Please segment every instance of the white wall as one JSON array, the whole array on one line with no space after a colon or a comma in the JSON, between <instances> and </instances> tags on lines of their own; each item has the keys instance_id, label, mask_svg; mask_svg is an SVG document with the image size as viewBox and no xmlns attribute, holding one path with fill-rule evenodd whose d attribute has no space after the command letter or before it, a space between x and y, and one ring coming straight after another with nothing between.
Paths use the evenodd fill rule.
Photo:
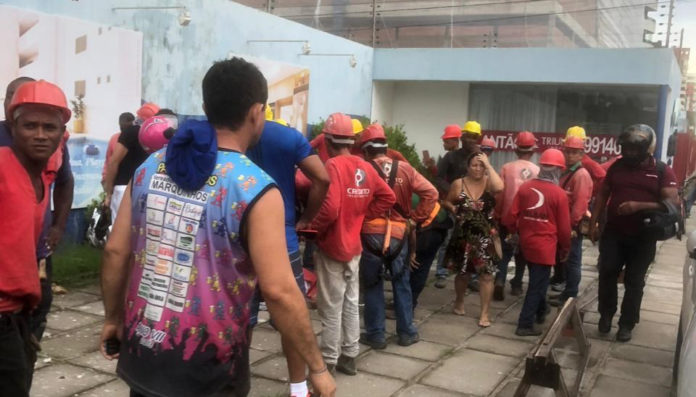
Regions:
<instances>
[{"instance_id":1,"label":"white wall","mask_svg":"<svg viewBox=\"0 0 696 397\"><path fill-rule=\"evenodd\" d=\"M444 154L441 137L445 126L449 124L457 124L461 125L466 122L468 113L469 84L464 82L410 82L376 82L373 97L373 118L382 121L384 117L391 115L389 124L403 124L410 143L415 144L419 154L424 150L428 150L433 157Z\"/></svg>"}]
</instances>

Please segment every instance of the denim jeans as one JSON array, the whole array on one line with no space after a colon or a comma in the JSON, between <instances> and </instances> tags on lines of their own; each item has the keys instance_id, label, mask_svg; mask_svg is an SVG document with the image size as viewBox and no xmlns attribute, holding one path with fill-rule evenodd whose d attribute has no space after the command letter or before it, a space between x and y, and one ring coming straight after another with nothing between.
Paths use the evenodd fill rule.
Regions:
<instances>
[{"instance_id":1,"label":"denim jeans","mask_svg":"<svg viewBox=\"0 0 696 397\"><path fill-rule=\"evenodd\" d=\"M546 293L548 288L551 268L552 266L528 263L529 273L529 283L524 302L518 321L518 328L532 328L537 315L541 316L545 314L547 302L546 301Z\"/></svg>"},{"instance_id":2,"label":"denim jeans","mask_svg":"<svg viewBox=\"0 0 696 397\"><path fill-rule=\"evenodd\" d=\"M449 276L449 272L444 261L447 247L452 236L453 228L449 228L451 229L447 229L447 233L444 241L441 245L437 254L437 259L436 278L445 278Z\"/></svg>"},{"instance_id":3,"label":"denim jeans","mask_svg":"<svg viewBox=\"0 0 696 397\"><path fill-rule=\"evenodd\" d=\"M617 279L621 269L625 267L624 282L625 292L621 307L621 316L619 320L619 326L631 329L640 321L640 312L647 269L654 259L656 251L656 240L639 236L631 236L605 229L600 241L600 253L598 303L598 310L601 316L611 318L617 310Z\"/></svg>"},{"instance_id":4,"label":"denim jeans","mask_svg":"<svg viewBox=\"0 0 696 397\"><path fill-rule=\"evenodd\" d=\"M53 299L52 286L52 260L51 256L45 257L46 265L46 278L40 280L41 292L41 300L38 307L31 313L30 326L31 331L39 342L41 340L47 324L47 316L50 311Z\"/></svg>"},{"instance_id":5,"label":"denim jeans","mask_svg":"<svg viewBox=\"0 0 696 397\"><path fill-rule=\"evenodd\" d=\"M583 239L582 235L579 235L571 239L570 252L567 260L564 264L565 268L566 282L565 288L559 297L563 300L573 297L577 297L579 290L579 284L581 280L582 254L582 243Z\"/></svg>"},{"instance_id":6,"label":"denim jeans","mask_svg":"<svg viewBox=\"0 0 696 397\"><path fill-rule=\"evenodd\" d=\"M512 287L521 287L526 265L526 262L522 255L519 251L515 253L515 247L507 243L505 240L509 234L505 228L501 228L502 257L497 266L498 268L498 272L495 279L496 283L504 284L507 277L507 274L509 263L514 256L515 260L515 276L510 280Z\"/></svg>"},{"instance_id":7,"label":"denim jeans","mask_svg":"<svg viewBox=\"0 0 696 397\"><path fill-rule=\"evenodd\" d=\"M364 323L367 337L370 341L381 342L385 340L385 304L383 278L380 276L383 260L364 248L360 262L361 281L364 286ZM408 250L406 244L404 244L399 255L391 263L392 284L394 299L394 307L396 316L397 334L411 336L417 335L417 330L413 322L413 311L411 289L409 280L410 272L406 264ZM382 247L385 236L378 234L365 234L364 237L375 247ZM392 238L390 242L390 250L395 249L400 243L400 239Z\"/></svg>"},{"instance_id":8,"label":"denim jeans","mask_svg":"<svg viewBox=\"0 0 696 397\"><path fill-rule=\"evenodd\" d=\"M417 305L418 297L425 287L432 264L440 248L443 244L448 233L447 229L429 228L418 233L417 238L416 259L420 266L416 269L411 271L410 278L410 284L412 296L412 305L414 309Z\"/></svg>"}]
</instances>

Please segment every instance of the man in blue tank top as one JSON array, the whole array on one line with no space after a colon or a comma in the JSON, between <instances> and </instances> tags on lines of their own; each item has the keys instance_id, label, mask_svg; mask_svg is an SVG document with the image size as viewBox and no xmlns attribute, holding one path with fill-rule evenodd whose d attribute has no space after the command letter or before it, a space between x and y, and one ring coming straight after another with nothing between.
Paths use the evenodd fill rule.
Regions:
<instances>
[{"instance_id":1,"label":"man in blue tank top","mask_svg":"<svg viewBox=\"0 0 696 397\"><path fill-rule=\"evenodd\" d=\"M243 154L258 139L264 124L264 108L267 98L266 80L255 66L238 57L213 64L203 79L203 102L208 121L189 121L181 126L166 148L154 153L136 171L128 187L104 254L102 280L106 318L101 338L103 355L110 359L119 357L117 372L131 387L131 396L246 396L250 388L249 354L251 301L258 283L277 327L309 367L310 379L316 392L322 396L334 396L335 386L318 349L302 294L296 286L285 249L284 221L282 197L274 181ZM115 340L120 340L120 353L107 352L106 346Z\"/></svg>"},{"instance_id":2,"label":"man in blue tank top","mask_svg":"<svg viewBox=\"0 0 696 397\"><path fill-rule=\"evenodd\" d=\"M318 211L322 204L330 183L328 175L318 155L315 154L306 138L297 130L274 121L266 121L259 142L247 151L247 156L273 178L278 186L283 198L285 213L285 231L288 255L295 279L301 291L305 293L303 266L296 230L305 230ZM308 393L306 382L306 367L299 354L291 348L288 338L283 337L281 341L287 361L290 383L290 397L306 397ZM296 225L295 218L295 174L298 167L312 182L306 208ZM252 325L256 322L252 317Z\"/></svg>"}]
</instances>

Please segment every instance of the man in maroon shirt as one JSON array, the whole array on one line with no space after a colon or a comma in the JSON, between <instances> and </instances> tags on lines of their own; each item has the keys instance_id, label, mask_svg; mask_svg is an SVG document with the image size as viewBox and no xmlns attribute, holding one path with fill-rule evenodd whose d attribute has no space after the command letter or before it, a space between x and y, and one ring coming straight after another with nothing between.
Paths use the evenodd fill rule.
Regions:
<instances>
[{"instance_id":1,"label":"man in maroon shirt","mask_svg":"<svg viewBox=\"0 0 696 397\"><path fill-rule=\"evenodd\" d=\"M568 255L570 247L570 218L567 194L558 185L562 170L567 166L562 152L556 149L548 149L539 157L540 171L537 178L526 182L520 187L514 199L510 210L502 221L511 235L519 232L519 244L523 248L522 253L528 264L529 272L529 284L515 333L519 336L532 336L541 335L542 331L534 326L534 322L543 324L548 310L546 299L546 292L549 284L550 270L556 263L556 253L564 262Z\"/></svg>"},{"instance_id":2,"label":"man in maroon shirt","mask_svg":"<svg viewBox=\"0 0 696 397\"><path fill-rule=\"evenodd\" d=\"M668 200L678 206L676 178L671 168L650 155L650 147L655 139L655 133L651 127L641 124L629 126L618 138L622 149L622 158L616 161L609 169L603 185L599 191L592 216L590 234L593 241L597 240L598 232L597 221L607 209L607 222L600 241L599 286L598 309L601 317L598 326L600 333L607 333L611 330L612 319L617 309L617 279L620 271L625 266L624 286L625 290L616 340L625 342L632 338L632 330L640 318L640 309L646 272L655 255L656 249L656 239L644 233L643 218L643 211L665 210L660 202Z\"/></svg>"}]
</instances>

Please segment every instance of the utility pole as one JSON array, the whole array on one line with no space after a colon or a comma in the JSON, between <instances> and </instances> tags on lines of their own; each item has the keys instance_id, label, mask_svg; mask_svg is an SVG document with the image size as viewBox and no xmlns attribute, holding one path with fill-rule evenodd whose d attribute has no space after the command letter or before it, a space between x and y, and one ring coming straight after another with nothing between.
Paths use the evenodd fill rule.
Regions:
<instances>
[{"instance_id":1,"label":"utility pole","mask_svg":"<svg viewBox=\"0 0 696 397\"><path fill-rule=\"evenodd\" d=\"M682 49L683 47L684 30L684 28L682 28L680 34L680 41L679 48Z\"/></svg>"},{"instance_id":2,"label":"utility pole","mask_svg":"<svg viewBox=\"0 0 696 397\"><path fill-rule=\"evenodd\" d=\"M376 36L377 18L377 10L376 12L377 7L376 0L372 0L372 47L375 48L376 46L377 34Z\"/></svg>"},{"instance_id":3,"label":"utility pole","mask_svg":"<svg viewBox=\"0 0 696 397\"><path fill-rule=\"evenodd\" d=\"M674 7L674 0L670 0L670 3L668 11L668 18L666 36L665 47L669 48L670 46L671 35L672 19Z\"/></svg>"}]
</instances>

